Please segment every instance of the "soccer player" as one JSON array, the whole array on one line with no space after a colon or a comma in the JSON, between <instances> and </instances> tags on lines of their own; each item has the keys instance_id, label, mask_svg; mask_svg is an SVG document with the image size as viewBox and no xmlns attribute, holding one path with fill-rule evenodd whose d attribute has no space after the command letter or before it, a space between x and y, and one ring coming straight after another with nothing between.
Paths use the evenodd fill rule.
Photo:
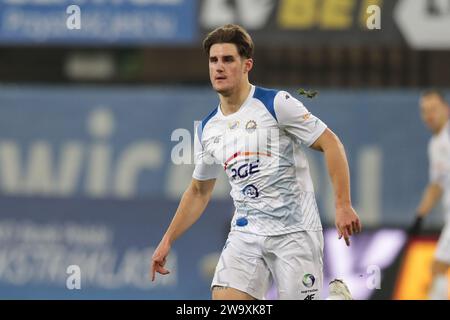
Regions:
<instances>
[{"instance_id":1,"label":"soccer player","mask_svg":"<svg viewBox=\"0 0 450 320\"><path fill-rule=\"evenodd\" d=\"M219 260L211 286L213 299L263 299L272 279L277 284L279 299L320 299L323 278L323 234L307 160L301 148L308 147L324 153L335 196L336 216L335 220L339 238L344 238L346 244L350 246L350 237L361 230L361 223L351 204L349 170L344 148L338 137L319 119L310 113L302 103L287 92L267 89L250 84L248 76L253 66L253 43L251 37L242 27L235 25L226 25L213 31L205 38L203 45L209 60L209 74L213 89L218 93L220 104L202 122L195 132L198 147L192 181L183 195L175 215L152 258L151 277L155 279L155 271L164 275L170 273L164 266L173 242L199 218L207 205L220 170L225 170L232 188L231 195L234 201L235 211L231 224L231 230ZM334 281L331 288L334 294L346 299L351 298L346 286L340 281Z\"/></svg>"},{"instance_id":2,"label":"soccer player","mask_svg":"<svg viewBox=\"0 0 450 320\"><path fill-rule=\"evenodd\" d=\"M413 234L419 230L424 217L428 214L441 198L443 194L443 202L446 222L439 239L432 267L432 283L429 295L429 299L448 299L448 285L447 272L450 265L450 135L449 112L449 106L440 92L435 90L428 90L423 93L420 100L421 115L422 119L433 135L428 144L429 170L429 183L425 189L420 203L416 211L417 213L415 221L410 231Z\"/></svg>"}]
</instances>

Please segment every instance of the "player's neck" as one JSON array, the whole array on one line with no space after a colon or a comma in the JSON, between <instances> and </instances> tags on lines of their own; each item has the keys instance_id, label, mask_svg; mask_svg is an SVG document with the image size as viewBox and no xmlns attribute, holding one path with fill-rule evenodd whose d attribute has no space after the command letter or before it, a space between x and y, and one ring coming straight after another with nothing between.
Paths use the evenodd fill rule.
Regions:
<instances>
[{"instance_id":1,"label":"player's neck","mask_svg":"<svg viewBox=\"0 0 450 320\"><path fill-rule=\"evenodd\" d=\"M445 127L449 121L448 117L445 122L443 122L441 126L435 131L437 132L434 132L434 135L437 135L441 133L443 129L444 131Z\"/></svg>"},{"instance_id":2,"label":"player's neck","mask_svg":"<svg viewBox=\"0 0 450 320\"><path fill-rule=\"evenodd\" d=\"M232 94L225 96L219 93L220 102L220 106L222 113L226 116L234 113L238 111L247 98L251 90L251 83L247 82L236 89Z\"/></svg>"}]
</instances>

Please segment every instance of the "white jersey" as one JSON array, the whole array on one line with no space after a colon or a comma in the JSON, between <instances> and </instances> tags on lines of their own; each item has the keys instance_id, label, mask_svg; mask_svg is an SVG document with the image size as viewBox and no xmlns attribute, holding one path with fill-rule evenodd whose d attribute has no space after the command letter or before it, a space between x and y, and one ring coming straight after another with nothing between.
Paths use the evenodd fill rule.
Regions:
<instances>
[{"instance_id":1,"label":"white jersey","mask_svg":"<svg viewBox=\"0 0 450 320\"><path fill-rule=\"evenodd\" d=\"M196 149L195 153L196 165L192 177L198 180L216 179L220 170L225 170L231 185L231 195L236 209L231 225L231 229L261 235L278 235L307 230L318 231L322 229L307 160L300 145L310 147L326 129L326 125L307 110L303 104L285 91L278 91L252 86L249 95L238 111L230 115L223 115L219 104L203 121L196 129Z\"/></svg>"},{"instance_id":2,"label":"white jersey","mask_svg":"<svg viewBox=\"0 0 450 320\"><path fill-rule=\"evenodd\" d=\"M443 203L446 216L446 221L450 223L450 122L448 121L443 129L437 134L432 137L428 145L429 167L430 182L439 184L443 190Z\"/></svg>"}]
</instances>

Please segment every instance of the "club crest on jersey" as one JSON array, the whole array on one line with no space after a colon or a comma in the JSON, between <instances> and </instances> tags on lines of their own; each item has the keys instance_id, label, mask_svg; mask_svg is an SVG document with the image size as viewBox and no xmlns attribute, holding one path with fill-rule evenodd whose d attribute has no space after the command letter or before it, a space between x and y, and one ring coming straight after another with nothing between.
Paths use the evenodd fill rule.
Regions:
<instances>
[{"instance_id":1,"label":"club crest on jersey","mask_svg":"<svg viewBox=\"0 0 450 320\"><path fill-rule=\"evenodd\" d=\"M259 193L257 188L252 184L245 186L242 191L242 193L246 196L250 198L255 198L259 196Z\"/></svg>"},{"instance_id":2,"label":"club crest on jersey","mask_svg":"<svg viewBox=\"0 0 450 320\"><path fill-rule=\"evenodd\" d=\"M228 123L228 126L230 130L231 130L235 129L239 127L239 121L235 120L237 121L232 121Z\"/></svg>"},{"instance_id":3,"label":"club crest on jersey","mask_svg":"<svg viewBox=\"0 0 450 320\"><path fill-rule=\"evenodd\" d=\"M256 122L254 120L250 120L246 123L246 127L245 128L248 133L251 133L255 131L257 127L257 126Z\"/></svg>"}]
</instances>

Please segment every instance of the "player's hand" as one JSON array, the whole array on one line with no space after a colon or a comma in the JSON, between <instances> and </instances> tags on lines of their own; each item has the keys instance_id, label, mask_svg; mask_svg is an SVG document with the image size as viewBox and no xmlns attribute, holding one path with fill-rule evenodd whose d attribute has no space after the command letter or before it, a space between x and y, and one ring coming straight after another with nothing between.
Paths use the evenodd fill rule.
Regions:
<instances>
[{"instance_id":1,"label":"player's hand","mask_svg":"<svg viewBox=\"0 0 450 320\"><path fill-rule=\"evenodd\" d=\"M413 236L419 234L420 231L422 226L423 221L423 217L418 215L417 215L413 223L410 227L407 232L408 234L408 236Z\"/></svg>"},{"instance_id":2,"label":"player's hand","mask_svg":"<svg viewBox=\"0 0 450 320\"><path fill-rule=\"evenodd\" d=\"M361 232L362 228L360 220L357 214L351 205L350 206L342 207L336 208L336 223L335 223L338 233L340 240L343 236L347 246L350 246L350 236L357 233Z\"/></svg>"},{"instance_id":3,"label":"player's hand","mask_svg":"<svg viewBox=\"0 0 450 320\"><path fill-rule=\"evenodd\" d=\"M164 267L168 255L171 247L169 243L163 239L158 246L154 252L153 257L152 255L151 274L151 280L154 281L155 279L155 273L157 272L163 275L167 275L171 272L165 268Z\"/></svg>"}]
</instances>

